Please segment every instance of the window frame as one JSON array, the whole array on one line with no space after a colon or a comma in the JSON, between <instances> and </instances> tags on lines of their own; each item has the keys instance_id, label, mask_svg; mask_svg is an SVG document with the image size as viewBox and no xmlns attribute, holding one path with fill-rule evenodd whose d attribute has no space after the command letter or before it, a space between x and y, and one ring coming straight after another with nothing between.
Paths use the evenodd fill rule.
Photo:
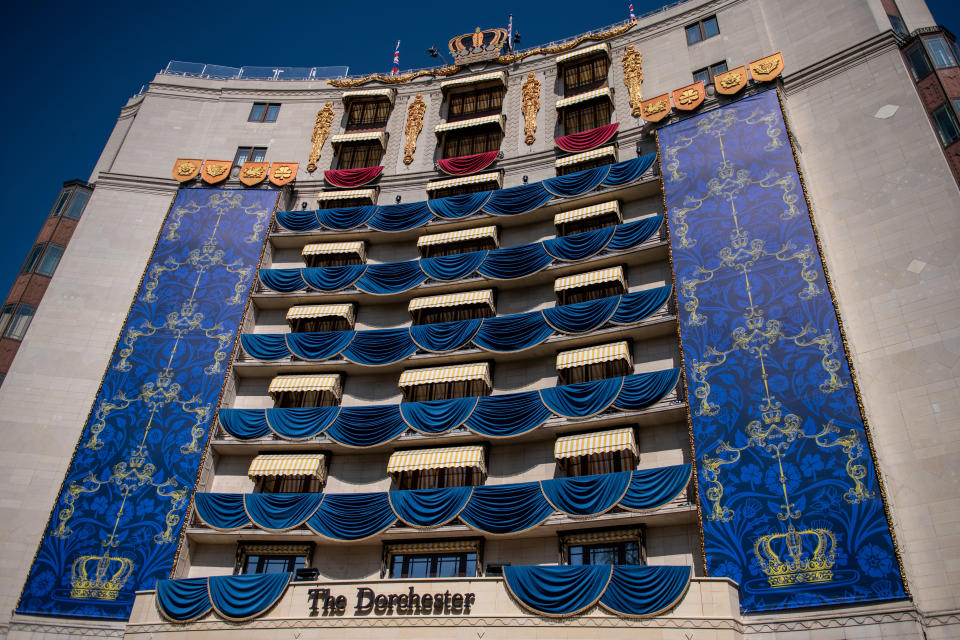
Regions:
<instances>
[{"instance_id":1,"label":"window frame","mask_svg":"<svg viewBox=\"0 0 960 640\"><path fill-rule=\"evenodd\" d=\"M395 557L403 558L403 564L409 569L410 563L405 559L426 558L430 560L431 568L435 570L439 567L439 558L461 556L457 576L451 576L427 575L426 579L445 579L449 577L482 577L483 571L484 540L480 538L470 538L453 540L448 539L438 540L426 540L416 543L418 546L427 545L435 543L448 544L452 542L463 542L476 545L474 550L456 551L419 551L411 553L405 552L404 547L410 543L395 543L385 542L383 545L381 563L381 579L398 580L415 579L409 577L409 571L405 576L402 572L398 575L394 575ZM470 555L475 556L471 562Z\"/></svg>"},{"instance_id":2,"label":"window frame","mask_svg":"<svg viewBox=\"0 0 960 640\"><path fill-rule=\"evenodd\" d=\"M960 122L950 102L946 102L929 113L937 135L942 147L946 148L956 143L960 138ZM938 117L938 113L942 113L952 126L953 130L953 138L947 141L946 136L947 132L942 127L943 122Z\"/></svg>"},{"instance_id":3,"label":"window frame","mask_svg":"<svg viewBox=\"0 0 960 640\"><path fill-rule=\"evenodd\" d=\"M282 103L253 102L248 118L248 122L263 123L276 123L280 108ZM263 109L258 115L254 115L258 108Z\"/></svg>"},{"instance_id":4,"label":"window frame","mask_svg":"<svg viewBox=\"0 0 960 640\"><path fill-rule=\"evenodd\" d=\"M613 113L613 106L610 100L606 98L595 99L563 108L563 121L564 135L580 133L610 124ZM588 111L591 112L592 126L584 125L584 116ZM570 127L571 121L575 121L577 126ZM606 109L605 119L601 112Z\"/></svg>"},{"instance_id":5,"label":"window frame","mask_svg":"<svg viewBox=\"0 0 960 640\"><path fill-rule=\"evenodd\" d=\"M18 303L14 302L8 302L0 307L0 336L5 335L7 329L16 311Z\"/></svg>"},{"instance_id":6,"label":"window frame","mask_svg":"<svg viewBox=\"0 0 960 640\"><path fill-rule=\"evenodd\" d=\"M270 494L285 493L321 493L325 484L320 479L313 476L263 476L258 478L255 484L254 493Z\"/></svg>"},{"instance_id":7,"label":"window frame","mask_svg":"<svg viewBox=\"0 0 960 640\"><path fill-rule=\"evenodd\" d=\"M501 150L504 137L503 131L498 127L479 127L475 129L455 130L445 133L442 140L441 155L443 159L448 159ZM470 151L464 154L463 151Z\"/></svg>"},{"instance_id":8,"label":"window frame","mask_svg":"<svg viewBox=\"0 0 960 640\"><path fill-rule=\"evenodd\" d=\"M248 571L250 558L288 558L288 572L293 573L300 568L307 568L311 566L313 553L315 549L314 543L275 543L253 542L239 542L237 548L234 569L234 575L261 575L265 573L256 571L252 572ZM296 561L302 557L304 565L298 566Z\"/></svg>"},{"instance_id":9,"label":"window frame","mask_svg":"<svg viewBox=\"0 0 960 640\"><path fill-rule=\"evenodd\" d=\"M355 100L350 103L347 112L347 118L346 131L358 130L381 129L386 127L392 110L392 104L388 98L369 100Z\"/></svg>"},{"instance_id":10,"label":"window frame","mask_svg":"<svg viewBox=\"0 0 960 640\"><path fill-rule=\"evenodd\" d=\"M906 61L908 69L915 83L918 83L931 75L935 70L932 62L929 57L923 44L919 42L916 42L905 49L903 54ZM926 64L926 72L921 75L919 70L915 64L915 60L911 56L912 53L918 53L920 57L917 59Z\"/></svg>"},{"instance_id":11,"label":"window frame","mask_svg":"<svg viewBox=\"0 0 960 640\"><path fill-rule=\"evenodd\" d=\"M355 169L379 166L384 154L383 146L377 141L369 141L365 142L344 143L339 146L336 156L338 169Z\"/></svg>"},{"instance_id":12,"label":"window frame","mask_svg":"<svg viewBox=\"0 0 960 640\"><path fill-rule=\"evenodd\" d=\"M3 333L3 337L21 342L28 330L36 311L36 307L22 303L18 303ZM22 321L23 317L27 317L26 323L22 325L22 330L18 332L18 321Z\"/></svg>"},{"instance_id":13,"label":"window frame","mask_svg":"<svg viewBox=\"0 0 960 640\"><path fill-rule=\"evenodd\" d=\"M698 75L706 74L705 78L703 78L704 85L708 86L714 83L716 75L722 74L729 70L726 59L711 64L703 68L693 71L693 77L694 83L699 82ZM718 70L721 65L723 68Z\"/></svg>"},{"instance_id":14,"label":"window frame","mask_svg":"<svg viewBox=\"0 0 960 640\"><path fill-rule=\"evenodd\" d=\"M503 100L507 91L500 85L491 85L484 87L478 87L460 91L451 92L447 97L447 122L452 122L502 113ZM473 99L473 107L469 110L464 108L466 103L469 99ZM480 108L483 100L487 100L485 108ZM460 107L455 108L458 103Z\"/></svg>"},{"instance_id":15,"label":"window frame","mask_svg":"<svg viewBox=\"0 0 960 640\"><path fill-rule=\"evenodd\" d=\"M568 97L604 86L608 81L611 62L606 53L601 52L581 59L575 59L562 65L561 74L563 84L564 96ZM574 82L570 84L571 76Z\"/></svg>"},{"instance_id":16,"label":"window frame","mask_svg":"<svg viewBox=\"0 0 960 640\"><path fill-rule=\"evenodd\" d=\"M264 162L269 147L261 147L253 146L249 147L243 146L239 146L235 154L233 167L240 167L246 162ZM246 153L241 158L242 151L246 151Z\"/></svg>"},{"instance_id":17,"label":"window frame","mask_svg":"<svg viewBox=\"0 0 960 640\"><path fill-rule=\"evenodd\" d=\"M591 562L580 562L576 564L572 563L573 558L572 549L579 548L588 549L616 545L623 545L621 557L625 557L627 544L637 544L637 557L638 563L617 562L617 566L642 566L648 564L647 559L646 546L647 532L644 524L636 527L626 528L621 527L613 528L596 529L583 531L558 532L558 544L559 564L571 566L582 566L592 564ZM623 535L623 540L613 541L600 541L589 543L569 542L579 535L586 533L608 533ZM587 552L587 561L591 555Z\"/></svg>"},{"instance_id":18,"label":"window frame","mask_svg":"<svg viewBox=\"0 0 960 640\"><path fill-rule=\"evenodd\" d=\"M719 23L717 19L717 15L714 14L701 19L694 23L689 24L684 27L688 47L720 35ZM715 33L708 36L706 26L711 20L716 29ZM691 41L692 29L696 29L696 40Z\"/></svg>"},{"instance_id":19,"label":"window frame","mask_svg":"<svg viewBox=\"0 0 960 640\"><path fill-rule=\"evenodd\" d=\"M34 273L47 277L53 276L65 251L65 246L51 242L45 243L45 245L42 256L35 266ZM51 268L48 264L50 253L60 251L54 260ZM46 267L49 271L42 270Z\"/></svg>"},{"instance_id":20,"label":"window frame","mask_svg":"<svg viewBox=\"0 0 960 640\"><path fill-rule=\"evenodd\" d=\"M47 244L46 242L42 242L38 243L35 243L31 248L20 270L19 275L25 275L34 273L41 260Z\"/></svg>"},{"instance_id":21,"label":"window frame","mask_svg":"<svg viewBox=\"0 0 960 640\"><path fill-rule=\"evenodd\" d=\"M408 490L431 489L470 486L479 486L484 483L485 477L476 467L443 467L439 468L411 470L398 472L393 479L398 490Z\"/></svg>"},{"instance_id":22,"label":"window frame","mask_svg":"<svg viewBox=\"0 0 960 640\"><path fill-rule=\"evenodd\" d=\"M936 70L942 69L953 68L957 66L957 60L951 47L945 36L941 35L921 38L928 59ZM938 62L936 55L945 55L948 59L944 59L943 63ZM943 48L935 50L933 44L935 43Z\"/></svg>"}]
</instances>

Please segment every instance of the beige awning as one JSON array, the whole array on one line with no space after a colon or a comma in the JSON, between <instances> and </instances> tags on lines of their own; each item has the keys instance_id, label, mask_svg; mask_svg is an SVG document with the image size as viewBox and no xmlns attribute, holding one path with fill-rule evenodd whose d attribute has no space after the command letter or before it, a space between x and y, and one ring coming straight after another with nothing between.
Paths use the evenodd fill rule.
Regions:
<instances>
[{"instance_id":1,"label":"beige awning","mask_svg":"<svg viewBox=\"0 0 960 640\"><path fill-rule=\"evenodd\" d=\"M377 193L377 189L355 189L351 190L329 191L320 192L317 197L318 201L328 201L354 199L368 199L372 204L376 204Z\"/></svg>"},{"instance_id":2,"label":"beige awning","mask_svg":"<svg viewBox=\"0 0 960 640\"><path fill-rule=\"evenodd\" d=\"M602 531L588 532L562 536L563 543L568 546L586 544L609 542L617 542L631 540L639 540L642 535L642 530L635 528L627 528L629 529L606 530Z\"/></svg>"},{"instance_id":3,"label":"beige awning","mask_svg":"<svg viewBox=\"0 0 960 640\"><path fill-rule=\"evenodd\" d=\"M387 472L393 474L401 472L434 469L457 468L465 467L478 469L485 474L484 447L480 445L463 446L401 451L396 451L391 455L388 463Z\"/></svg>"},{"instance_id":4,"label":"beige awning","mask_svg":"<svg viewBox=\"0 0 960 640\"><path fill-rule=\"evenodd\" d=\"M406 543L386 544L385 546L388 553L395 554L421 553L460 552L479 551L479 540L450 540L448 541L440 541L420 543Z\"/></svg>"},{"instance_id":5,"label":"beige awning","mask_svg":"<svg viewBox=\"0 0 960 640\"><path fill-rule=\"evenodd\" d=\"M379 143L381 147L385 147L386 141L386 134L382 131L367 131L363 132L348 133L335 135L331 137L331 145L338 145L344 143L374 141Z\"/></svg>"},{"instance_id":6,"label":"beige awning","mask_svg":"<svg viewBox=\"0 0 960 640\"><path fill-rule=\"evenodd\" d=\"M472 76L442 81L440 86L443 91L455 87L477 84L484 82L494 81L498 82L502 85L506 86L506 73L503 71L496 71Z\"/></svg>"},{"instance_id":7,"label":"beige awning","mask_svg":"<svg viewBox=\"0 0 960 640\"><path fill-rule=\"evenodd\" d=\"M355 304L351 303L345 303L341 304L313 305L304 305L294 306L287 310L286 318L288 321L298 319L315 319L327 317L339 317L343 318L347 321L348 325L353 326L355 319Z\"/></svg>"},{"instance_id":8,"label":"beige awning","mask_svg":"<svg viewBox=\"0 0 960 640\"><path fill-rule=\"evenodd\" d=\"M500 172L491 172L486 173L431 182L426 185L426 191L437 191L464 185L490 182L496 184L495 188L499 189L501 185L502 176Z\"/></svg>"},{"instance_id":9,"label":"beige awning","mask_svg":"<svg viewBox=\"0 0 960 640\"><path fill-rule=\"evenodd\" d=\"M417 246L421 247L442 244L447 244L479 239L484 238L489 238L493 240L495 246L499 246L498 235L498 231L496 226L486 226L443 233L421 236L418 239Z\"/></svg>"},{"instance_id":10,"label":"beige awning","mask_svg":"<svg viewBox=\"0 0 960 640\"><path fill-rule=\"evenodd\" d=\"M598 284L610 282L619 282L625 290L627 286L622 266L615 266L585 273L562 277L555 280L554 291L558 292L570 289L581 288Z\"/></svg>"},{"instance_id":11,"label":"beige awning","mask_svg":"<svg viewBox=\"0 0 960 640\"><path fill-rule=\"evenodd\" d=\"M555 215L554 222L555 226L585 219L600 217L615 211L619 223L622 222L622 216L619 201L613 200L564 212Z\"/></svg>"},{"instance_id":12,"label":"beige awning","mask_svg":"<svg viewBox=\"0 0 960 640\"><path fill-rule=\"evenodd\" d=\"M340 398L342 393L341 380L341 374L328 374L288 375L275 376L269 385L268 392L272 394L283 392L308 392L313 391L328 392Z\"/></svg>"},{"instance_id":13,"label":"beige awning","mask_svg":"<svg viewBox=\"0 0 960 640\"><path fill-rule=\"evenodd\" d=\"M351 100L357 99L378 98L388 98L392 104L396 94L396 90L392 88L381 88L379 89L356 90L344 92L341 97L344 104Z\"/></svg>"},{"instance_id":14,"label":"beige awning","mask_svg":"<svg viewBox=\"0 0 960 640\"><path fill-rule=\"evenodd\" d=\"M453 307L480 304L485 304L494 309L494 298L492 289L481 290L416 298L411 300L408 305L408 311L412 312L420 309Z\"/></svg>"},{"instance_id":15,"label":"beige awning","mask_svg":"<svg viewBox=\"0 0 960 640\"><path fill-rule=\"evenodd\" d=\"M492 387L489 363L469 363L442 367L407 370L403 371L400 377L399 384L401 388L430 384L482 380L488 387Z\"/></svg>"},{"instance_id":16,"label":"beige awning","mask_svg":"<svg viewBox=\"0 0 960 640\"><path fill-rule=\"evenodd\" d=\"M639 458L639 453L632 428L627 427L584 434L572 435L557 438L555 445L555 459L560 460L566 458L621 451L630 451L635 457Z\"/></svg>"},{"instance_id":17,"label":"beige awning","mask_svg":"<svg viewBox=\"0 0 960 640\"><path fill-rule=\"evenodd\" d=\"M613 101L612 93L609 87L604 88L596 89L558 100L556 103L556 108L559 109L575 104L597 98L605 97Z\"/></svg>"},{"instance_id":18,"label":"beige awning","mask_svg":"<svg viewBox=\"0 0 960 640\"><path fill-rule=\"evenodd\" d=\"M504 118L503 114L496 114L487 116L439 124L435 128L435 133L438 133L465 128L494 124L498 125L502 130L504 127Z\"/></svg>"},{"instance_id":19,"label":"beige awning","mask_svg":"<svg viewBox=\"0 0 960 640\"><path fill-rule=\"evenodd\" d=\"M604 147L556 159L555 164L557 168L577 164L601 157L611 156L616 160L616 149L612 144Z\"/></svg>"},{"instance_id":20,"label":"beige awning","mask_svg":"<svg viewBox=\"0 0 960 640\"><path fill-rule=\"evenodd\" d=\"M632 356L627 341L612 343L587 347L558 353L556 359L556 370L561 370L613 361L622 360L627 362L629 366L633 365Z\"/></svg>"},{"instance_id":21,"label":"beige awning","mask_svg":"<svg viewBox=\"0 0 960 640\"><path fill-rule=\"evenodd\" d=\"M557 56L556 63L560 64L576 58L586 56L598 52L605 52L609 58L610 53L609 46L605 43L600 43L579 49Z\"/></svg>"},{"instance_id":22,"label":"beige awning","mask_svg":"<svg viewBox=\"0 0 960 640\"><path fill-rule=\"evenodd\" d=\"M261 477L276 477L311 476L323 480L326 474L325 454L263 454L255 457L248 470L248 476L253 479Z\"/></svg>"},{"instance_id":23,"label":"beige awning","mask_svg":"<svg viewBox=\"0 0 960 640\"><path fill-rule=\"evenodd\" d=\"M355 254L359 256L362 262L366 260L365 245L364 241L353 241L351 242L313 243L305 245L302 251L302 256L330 255L331 254Z\"/></svg>"}]
</instances>

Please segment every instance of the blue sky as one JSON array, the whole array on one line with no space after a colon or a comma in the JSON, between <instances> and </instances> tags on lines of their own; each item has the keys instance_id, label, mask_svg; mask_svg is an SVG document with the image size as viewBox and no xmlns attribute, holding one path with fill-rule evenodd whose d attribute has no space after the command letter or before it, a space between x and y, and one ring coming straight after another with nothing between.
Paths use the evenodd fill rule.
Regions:
<instances>
[{"instance_id":1,"label":"blue sky","mask_svg":"<svg viewBox=\"0 0 960 640\"><path fill-rule=\"evenodd\" d=\"M0 290L5 296L65 179L88 178L122 105L172 59L238 66L249 65L317 66L349 65L352 73L389 71L396 39L401 39L401 67L414 69L438 63L424 52L433 43L445 53L449 38L477 27L505 26L507 15L513 12L515 29L523 36L521 46L533 46L626 19L629 0L605 0L588 6L580 2L528 0L521 3L492 0L482 3L401 3L307 2L301 1L196 3L143 1L122 3L111 0L82 3L35 0L8 4L0 31L0 51L6 67L6 98L0 103L6 148L0 163L6 186L0 193L0 209L5 229L0 254ZM928 0L936 20L956 33L960 27L960 4L954 0ZM634 0L637 14L656 9L662 2Z\"/></svg>"}]
</instances>

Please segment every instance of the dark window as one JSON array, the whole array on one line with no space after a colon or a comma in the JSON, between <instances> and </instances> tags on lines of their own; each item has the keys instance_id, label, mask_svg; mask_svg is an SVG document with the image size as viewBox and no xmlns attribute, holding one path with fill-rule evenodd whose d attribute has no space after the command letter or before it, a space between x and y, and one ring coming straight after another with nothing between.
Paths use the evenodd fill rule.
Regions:
<instances>
[{"instance_id":1,"label":"dark window","mask_svg":"<svg viewBox=\"0 0 960 640\"><path fill-rule=\"evenodd\" d=\"M909 36L909 33L904 22L903 21L900 16L892 14L887 14L888 19L895 33L900 36L905 38Z\"/></svg>"},{"instance_id":2,"label":"dark window","mask_svg":"<svg viewBox=\"0 0 960 640\"><path fill-rule=\"evenodd\" d=\"M640 547L638 541L623 541L611 543L572 545L568 547L569 560L568 565L597 565L601 564L618 565L642 565Z\"/></svg>"},{"instance_id":3,"label":"dark window","mask_svg":"<svg viewBox=\"0 0 960 640\"><path fill-rule=\"evenodd\" d=\"M383 148L378 141L373 143L345 144L340 145L338 153L338 169L351 169L378 166L383 154Z\"/></svg>"},{"instance_id":4,"label":"dark window","mask_svg":"<svg viewBox=\"0 0 960 640\"><path fill-rule=\"evenodd\" d=\"M695 71L693 73L693 77L694 83L702 81L705 86L713 83L715 77L723 72L727 71L727 65L725 61L720 61L709 66Z\"/></svg>"},{"instance_id":5,"label":"dark window","mask_svg":"<svg viewBox=\"0 0 960 640\"><path fill-rule=\"evenodd\" d=\"M258 574L294 572L307 566L312 550L312 545L304 544L241 544L238 549L235 574Z\"/></svg>"},{"instance_id":6,"label":"dark window","mask_svg":"<svg viewBox=\"0 0 960 640\"><path fill-rule=\"evenodd\" d=\"M76 189L70 202L69 205L63 215L67 218L75 220L79 219L82 215L86 205L89 200L91 193L84 189Z\"/></svg>"},{"instance_id":7,"label":"dark window","mask_svg":"<svg viewBox=\"0 0 960 640\"><path fill-rule=\"evenodd\" d=\"M479 183L468 184L430 192L428 194L428 199L444 198L459 195L464 195L473 193L477 193L490 190L495 188L495 183L491 182Z\"/></svg>"},{"instance_id":8,"label":"dark window","mask_svg":"<svg viewBox=\"0 0 960 640\"><path fill-rule=\"evenodd\" d=\"M36 269L37 274L48 276L52 276L64 251L64 247L56 244L48 244Z\"/></svg>"},{"instance_id":9,"label":"dark window","mask_svg":"<svg viewBox=\"0 0 960 640\"><path fill-rule=\"evenodd\" d=\"M2 309L0 309L0 335L2 335L7 329L16 307L16 303L8 303L3 305Z\"/></svg>"},{"instance_id":10,"label":"dark window","mask_svg":"<svg viewBox=\"0 0 960 640\"><path fill-rule=\"evenodd\" d=\"M281 104L271 103L254 103L248 118L249 122L276 122Z\"/></svg>"},{"instance_id":11,"label":"dark window","mask_svg":"<svg viewBox=\"0 0 960 640\"><path fill-rule=\"evenodd\" d=\"M584 104L564 108L563 120L564 124L564 131L566 135L578 133L606 125L610 123L612 108L610 101L606 99L590 100Z\"/></svg>"},{"instance_id":12,"label":"dark window","mask_svg":"<svg viewBox=\"0 0 960 640\"><path fill-rule=\"evenodd\" d=\"M934 122L937 133L943 146L948 146L960 139L960 125L958 125L957 117L953 112L949 104L945 104L938 108L931 114Z\"/></svg>"},{"instance_id":13,"label":"dark window","mask_svg":"<svg viewBox=\"0 0 960 640\"><path fill-rule=\"evenodd\" d=\"M470 92L452 94L449 99L448 121L453 121L486 115L501 113L504 90L500 87L492 87Z\"/></svg>"},{"instance_id":14,"label":"dark window","mask_svg":"<svg viewBox=\"0 0 960 640\"><path fill-rule=\"evenodd\" d=\"M956 60L947 41L944 37L936 37L934 38L924 38L923 41L932 60L934 65L937 69L952 67L956 66Z\"/></svg>"},{"instance_id":15,"label":"dark window","mask_svg":"<svg viewBox=\"0 0 960 640\"><path fill-rule=\"evenodd\" d=\"M479 469L464 467L450 468L429 469L399 472L396 477L397 488L403 490L430 489L450 487L477 486L483 482L483 477Z\"/></svg>"},{"instance_id":16,"label":"dark window","mask_svg":"<svg viewBox=\"0 0 960 640\"><path fill-rule=\"evenodd\" d=\"M685 28L687 41L688 46L719 35L719 29L716 16L711 16L693 24L689 25Z\"/></svg>"},{"instance_id":17,"label":"dark window","mask_svg":"<svg viewBox=\"0 0 960 640\"><path fill-rule=\"evenodd\" d=\"M604 474L635 470L637 461L630 451L616 451L580 456L576 456L563 459L561 465L565 473L569 477Z\"/></svg>"},{"instance_id":18,"label":"dark window","mask_svg":"<svg viewBox=\"0 0 960 640\"><path fill-rule=\"evenodd\" d=\"M377 128L385 126L389 117L391 104L389 100L377 100L373 101L356 101L351 104L349 108L347 129L368 128Z\"/></svg>"},{"instance_id":19,"label":"dark window","mask_svg":"<svg viewBox=\"0 0 960 640\"><path fill-rule=\"evenodd\" d=\"M502 130L498 129L476 130L462 132L454 131L446 134L444 138L443 156L445 159L482 153L499 150L503 136Z\"/></svg>"},{"instance_id":20,"label":"dark window","mask_svg":"<svg viewBox=\"0 0 960 640\"><path fill-rule=\"evenodd\" d=\"M234 161L234 166L240 166L246 162L263 162L265 159L267 148L265 147L238 147Z\"/></svg>"},{"instance_id":21,"label":"dark window","mask_svg":"<svg viewBox=\"0 0 960 640\"><path fill-rule=\"evenodd\" d=\"M557 168L558 175L565 175L605 165L612 164L616 161L615 157L611 155L604 156L575 164L566 165Z\"/></svg>"},{"instance_id":22,"label":"dark window","mask_svg":"<svg viewBox=\"0 0 960 640\"><path fill-rule=\"evenodd\" d=\"M46 244L41 243L33 246L21 270L20 274L32 273L36 268L40 261L45 245Z\"/></svg>"},{"instance_id":23,"label":"dark window","mask_svg":"<svg viewBox=\"0 0 960 640\"><path fill-rule=\"evenodd\" d=\"M365 198L345 198L347 199L327 200L322 200L318 201L318 209L344 208L366 206L371 204L369 199Z\"/></svg>"},{"instance_id":24,"label":"dark window","mask_svg":"<svg viewBox=\"0 0 960 640\"><path fill-rule=\"evenodd\" d=\"M609 59L604 55L600 55L578 63L571 63L564 66L564 94L568 96L575 93L593 89L602 84L606 81L609 64Z\"/></svg>"},{"instance_id":25,"label":"dark window","mask_svg":"<svg viewBox=\"0 0 960 640\"><path fill-rule=\"evenodd\" d=\"M36 308L29 305L19 304L3 337L5 337L17 340L22 340L32 320Z\"/></svg>"},{"instance_id":26,"label":"dark window","mask_svg":"<svg viewBox=\"0 0 960 640\"><path fill-rule=\"evenodd\" d=\"M54 217L61 215L70 197L72 192L69 190L65 190L61 192L61 193L56 203L54 208L51 213L51 216Z\"/></svg>"},{"instance_id":27,"label":"dark window","mask_svg":"<svg viewBox=\"0 0 960 640\"><path fill-rule=\"evenodd\" d=\"M476 577L477 557L476 552L462 552L460 553L413 554L391 554L390 559L390 570L389 575L390 579L429 578Z\"/></svg>"},{"instance_id":28,"label":"dark window","mask_svg":"<svg viewBox=\"0 0 960 640\"><path fill-rule=\"evenodd\" d=\"M322 489L322 484L320 480L314 476L271 476L260 478L255 487L255 492L260 493L319 493Z\"/></svg>"},{"instance_id":29,"label":"dark window","mask_svg":"<svg viewBox=\"0 0 960 640\"><path fill-rule=\"evenodd\" d=\"M934 71L927 56L920 44L916 43L905 51L905 55L914 81L918 81L924 78Z\"/></svg>"}]
</instances>

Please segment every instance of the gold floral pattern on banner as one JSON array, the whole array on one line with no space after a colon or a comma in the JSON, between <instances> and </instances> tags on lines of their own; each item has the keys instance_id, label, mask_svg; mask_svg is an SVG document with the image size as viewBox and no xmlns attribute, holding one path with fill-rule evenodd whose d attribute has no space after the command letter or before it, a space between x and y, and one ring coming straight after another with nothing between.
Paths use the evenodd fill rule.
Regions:
<instances>
[{"instance_id":1,"label":"gold floral pattern on banner","mask_svg":"<svg viewBox=\"0 0 960 640\"><path fill-rule=\"evenodd\" d=\"M174 179L181 183L189 181L196 177L199 173L203 163L203 159L190 159L178 158L176 161L172 170L172 175Z\"/></svg>"}]
</instances>

